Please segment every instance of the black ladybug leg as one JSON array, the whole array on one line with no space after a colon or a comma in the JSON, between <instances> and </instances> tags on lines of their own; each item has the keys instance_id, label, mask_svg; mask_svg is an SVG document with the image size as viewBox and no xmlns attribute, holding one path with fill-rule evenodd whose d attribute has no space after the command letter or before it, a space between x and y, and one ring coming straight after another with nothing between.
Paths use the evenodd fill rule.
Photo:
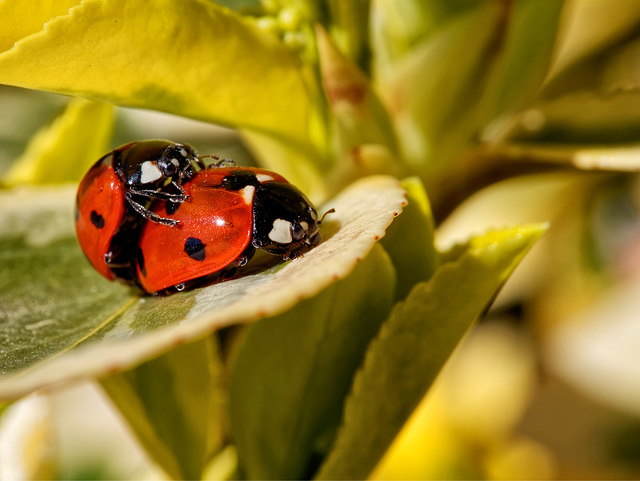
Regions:
<instances>
[{"instance_id":1,"label":"black ladybug leg","mask_svg":"<svg viewBox=\"0 0 640 481\"><path fill-rule=\"evenodd\" d=\"M182 202L188 198L187 196L182 193L177 194L160 191L150 190L130 190L131 194L138 195L145 197L162 200L169 200L175 202ZM180 189L181 193L182 191L181 187Z\"/></svg>"},{"instance_id":2,"label":"black ladybug leg","mask_svg":"<svg viewBox=\"0 0 640 481\"><path fill-rule=\"evenodd\" d=\"M128 191L126 197L128 202L134 210L148 220L157 223L173 227L177 226L179 223L178 221L162 217L150 211L142 205L132 199L130 194Z\"/></svg>"}]
</instances>

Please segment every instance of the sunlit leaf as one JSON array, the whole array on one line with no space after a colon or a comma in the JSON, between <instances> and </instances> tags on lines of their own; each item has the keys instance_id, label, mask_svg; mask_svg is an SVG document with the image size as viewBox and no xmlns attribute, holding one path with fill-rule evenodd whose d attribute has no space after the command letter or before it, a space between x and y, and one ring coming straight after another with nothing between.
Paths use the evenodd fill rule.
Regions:
<instances>
[{"instance_id":1,"label":"sunlit leaf","mask_svg":"<svg viewBox=\"0 0 640 481\"><path fill-rule=\"evenodd\" d=\"M372 177L355 184L323 208L337 209L322 225L325 241L301 258L277 265L266 271L166 297L137 297L123 286L106 281L93 271L77 245L73 233L73 189L18 190L0 193L3 208L0 212L0 320L0 399L16 398L37 388L88 375L98 376L127 369L184 342L201 338L220 328L235 324L252 322L259 318L284 312L303 299L313 296L351 272L359 260L367 255L406 202L397 181L388 177Z\"/></svg>"},{"instance_id":2,"label":"sunlit leaf","mask_svg":"<svg viewBox=\"0 0 640 481\"><path fill-rule=\"evenodd\" d=\"M207 462L222 446L222 427L223 423L221 385L222 368L216 342L211 336L200 341L178 347L131 370L102 378L101 384L128 422L149 455L174 479L199 479Z\"/></svg>"},{"instance_id":3,"label":"sunlit leaf","mask_svg":"<svg viewBox=\"0 0 640 481\"><path fill-rule=\"evenodd\" d=\"M419 283L404 301L397 304L383 325L380 333L369 347L363 367L357 374L345 408L342 425L333 448L317 476L321 479L364 479L371 472L428 389L455 347L472 323L481 315L530 246L544 232L544 227L539 225L489 233L453 250L430 281Z\"/></svg>"},{"instance_id":4,"label":"sunlit leaf","mask_svg":"<svg viewBox=\"0 0 640 481\"><path fill-rule=\"evenodd\" d=\"M25 10L16 7L18 2L4 1L0 3L0 18L2 22L2 29L0 29L0 51L5 51L13 47L14 43L23 38L33 34L41 30L44 24L54 17L66 14L69 9L79 4L81 0L39 0L37 8L32 8L25 16Z\"/></svg>"},{"instance_id":5,"label":"sunlit leaf","mask_svg":"<svg viewBox=\"0 0 640 481\"><path fill-rule=\"evenodd\" d=\"M58 14L39 29L18 30L13 35L16 44L0 53L0 83L107 101L127 106L148 108L233 126L245 126L303 141L307 139L310 112L308 98L295 55L274 38L230 11L206 0L187 0L179 2L164 0L119 2L114 0L84 0L65 14ZM5 0L3 4L5 16L0 16L0 31L10 28L8 24L31 16L40 7L17 0Z\"/></svg>"},{"instance_id":6,"label":"sunlit leaf","mask_svg":"<svg viewBox=\"0 0 640 481\"><path fill-rule=\"evenodd\" d=\"M79 181L87 170L107 149L111 136L114 119L112 105L101 102L93 102L82 99L76 99L70 103L64 113L49 126L43 129L33 137L27 149L12 167L3 179L3 183L10 185L29 184L54 184Z\"/></svg>"},{"instance_id":7,"label":"sunlit leaf","mask_svg":"<svg viewBox=\"0 0 640 481\"><path fill-rule=\"evenodd\" d=\"M301 302L292 309L278 316L255 323L245 332L231 363L229 390L229 402L233 435L238 451L241 473L251 479L306 479L312 475L318 460L326 455L340 420L344 399L350 387L353 375L360 364L368 343L377 332L392 306L395 287L395 273L388 256L378 245L354 270L346 279L335 283L315 297Z\"/></svg>"}]
</instances>

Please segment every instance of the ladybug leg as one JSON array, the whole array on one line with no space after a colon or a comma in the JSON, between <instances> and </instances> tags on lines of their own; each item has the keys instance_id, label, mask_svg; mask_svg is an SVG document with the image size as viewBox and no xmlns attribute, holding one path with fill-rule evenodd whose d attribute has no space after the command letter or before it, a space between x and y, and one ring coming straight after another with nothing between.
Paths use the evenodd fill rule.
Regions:
<instances>
[{"instance_id":1,"label":"ladybug leg","mask_svg":"<svg viewBox=\"0 0 640 481\"><path fill-rule=\"evenodd\" d=\"M177 226L179 223L178 221L162 217L150 211L139 203L132 199L130 192L127 192L126 198L131 207L138 213L144 217L144 218L153 222L173 227Z\"/></svg>"},{"instance_id":2,"label":"ladybug leg","mask_svg":"<svg viewBox=\"0 0 640 481\"><path fill-rule=\"evenodd\" d=\"M284 254L282 258L286 261L287 260L294 260L303 256L304 254L300 250L300 246L298 245L293 245Z\"/></svg>"},{"instance_id":3,"label":"ladybug leg","mask_svg":"<svg viewBox=\"0 0 640 481\"><path fill-rule=\"evenodd\" d=\"M174 193L170 193L161 191L151 190L131 190L132 194L138 195L155 199L163 200L167 200L175 202L182 202L187 199L187 196L182 193L178 194ZM182 192L182 189L176 185L180 190Z\"/></svg>"}]
</instances>

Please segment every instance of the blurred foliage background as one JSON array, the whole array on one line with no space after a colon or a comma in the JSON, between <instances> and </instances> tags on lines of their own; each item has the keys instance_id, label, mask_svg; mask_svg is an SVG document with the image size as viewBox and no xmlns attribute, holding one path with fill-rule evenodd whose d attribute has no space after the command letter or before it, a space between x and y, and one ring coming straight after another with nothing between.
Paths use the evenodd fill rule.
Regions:
<instances>
[{"instance_id":1,"label":"blurred foliage background","mask_svg":"<svg viewBox=\"0 0 640 481\"><path fill-rule=\"evenodd\" d=\"M442 249L490 227L549 221L551 229L524 260L481 323L462 342L436 383L372 476L377 479L634 479L640 478L640 183L636 173L640 167L640 0L536 0L530 8L561 8L556 37L532 23L521 26L512 44L520 60L535 66L537 59L525 47L532 42L544 42L553 53L539 86L509 92L508 74L481 72L473 53L498 28L481 24L479 18L465 14L469 2L373 2L380 8L418 7L414 15L400 15L398 23L381 25L371 18L371 44L385 35L396 37L395 48L372 64L366 35L345 35L343 48L373 78L386 105L394 105L393 95L406 95L405 104L448 123L419 123L424 130L417 132L411 116L400 120L397 134L403 141L401 174L419 173L427 187L438 224L437 241ZM88 384L53 393L48 416L34 435L54 438L55 451L36 456L57 458L57 476L66 479L119 479L160 477L95 386ZM165 114L118 108L111 146L139 138L169 137L195 145L202 152L212 152L249 164L255 160L235 131ZM0 87L0 171L6 172L23 152L32 136L59 114L68 101L62 96L10 87ZM420 53L432 60L423 71L415 72L410 62L400 63L402 55L441 29L443 12L457 8L463 13L451 16L453 41L447 38ZM37 422L27 405L2 416L0 433L25 416ZM294 20L284 15L255 18L266 28L277 29ZM331 174L347 181L358 172L345 163ZM256 2L220 2L251 14ZM0 454L16 446L11 437L0 434ZM358 29L335 21L335 38ZM426 149L430 155L427 165L411 156ZM276 0L263 2L263 8L283 12ZM11 479L13 474L0 465L0 479ZM511 4L489 0L485 6ZM78 405L91 406L89 413L78 409ZM299 39L289 34L287 41L295 44ZM212 479L225 473L207 473ZM399 79L413 79L398 86Z\"/></svg>"}]
</instances>

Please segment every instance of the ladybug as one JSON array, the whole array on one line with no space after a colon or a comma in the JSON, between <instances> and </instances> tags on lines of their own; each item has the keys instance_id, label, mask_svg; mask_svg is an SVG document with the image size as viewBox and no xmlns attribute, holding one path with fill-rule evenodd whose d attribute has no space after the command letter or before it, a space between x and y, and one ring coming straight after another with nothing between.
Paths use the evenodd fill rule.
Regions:
<instances>
[{"instance_id":1,"label":"ladybug","mask_svg":"<svg viewBox=\"0 0 640 481\"><path fill-rule=\"evenodd\" d=\"M175 205L183 202L186 198L183 185L198 171L206 167L193 147L164 140L153 140L125 144L111 151L97 161L89 170L80 183L76 199L75 224L79 244L94 267L99 273L111 280L117 277L129 282L135 283L135 271L134 258L140 227L146 221L174 227L177 221L159 216L148 208L155 199Z\"/></svg>"},{"instance_id":2,"label":"ladybug","mask_svg":"<svg viewBox=\"0 0 640 481\"><path fill-rule=\"evenodd\" d=\"M162 293L178 290L213 277L228 277L250 260L258 248L287 260L297 258L304 251L317 245L321 240L317 211L303 193L276 173L257 168L217 167L199 171L184 184L185 201L178 203L156 201L150 206L151 213L177 222L175 228L166 223L146 222L141 229L136 259L137 283L146 293Z\"/></svg>"}]
</instances>

